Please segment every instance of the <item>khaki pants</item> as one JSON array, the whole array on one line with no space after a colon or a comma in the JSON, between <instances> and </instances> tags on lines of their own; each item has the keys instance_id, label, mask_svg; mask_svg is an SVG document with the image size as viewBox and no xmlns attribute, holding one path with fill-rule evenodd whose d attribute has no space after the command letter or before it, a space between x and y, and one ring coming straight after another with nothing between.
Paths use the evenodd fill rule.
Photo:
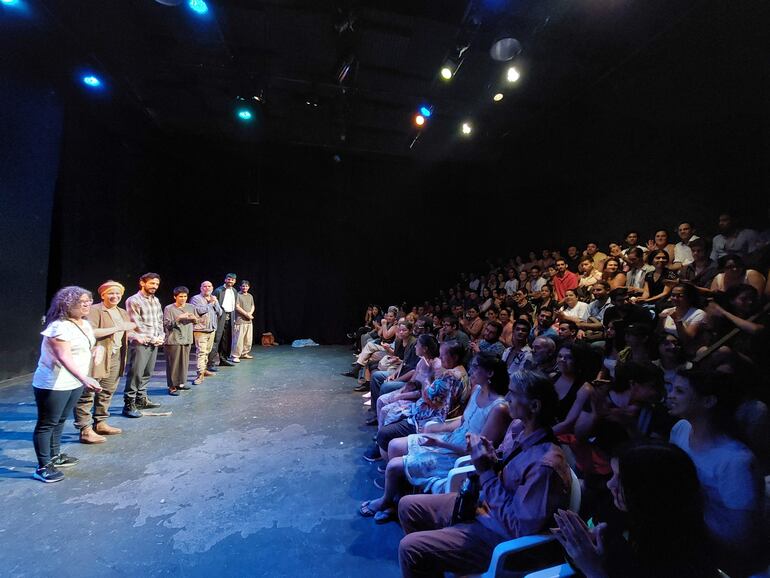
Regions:
<instances>
[{"instance_id":1,"label":"khaki pants","mask_svg":"<svg viewBox=\"0 0 770 578\"><path fill-rule=\"evenodd\" d=\"M253 335L253 326L251 322L241 324L235 323L232 326L232 340L231 355L233 359L238 359L243 356L250 353L252 347Z\"/></svg>"},{"instance_id":2,"label":"khaki pants","mask_svg":"<svg viewBox=\"0 0 770 578\"><path fill-rule=\"evenodd\" d=\"M194 341L196 348L196 365L198 374L203 374L207 367L208 358L213 346L215 336L215 332L194 332L193 335Z\"/></svg>"},{"instance_id":3,"label":"khaki pants","mask_svg":"<svg viewBox=\"0 0 770 578\"><path fill-rule=\"evenodd\" d=\"M119 371L121 359L121 351L113 352L109 362L110 372L108 376L98 380L102 388L100 392L96 393L88 389L84 388L74 410L75 426L78 430L82 430L108 418L110 404L120 378Z\"/></svg>"}]
</instances>

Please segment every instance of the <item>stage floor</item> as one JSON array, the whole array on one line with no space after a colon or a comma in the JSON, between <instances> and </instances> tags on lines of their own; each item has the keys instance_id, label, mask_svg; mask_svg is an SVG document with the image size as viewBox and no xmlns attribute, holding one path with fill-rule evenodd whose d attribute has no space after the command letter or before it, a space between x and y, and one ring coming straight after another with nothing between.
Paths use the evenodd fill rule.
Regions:
<instances>
[{"instance_id":1,"label":"stage floor","mask_svg":"<svg viewBox=\"0 0 770 578\"><path fill-rule=\"evenodd\" d=\"M255 351L255 359L226 369L180 397L167 396L162 364L158 362L149 395L174 414L130 419L121 417L122 395L115 395L110 423L124 429L123 435L109 437L104 445L80 445L71 418L65 426L62 450L81 459L61 483L45 484L31 479L36 464L31 438L37 412L29 381L0 388L0 576L110 577L151 576L398 577L397 544L403 532L396 523L379 526L357 514L360 502L380 495L373 483L377 468L361 459L375 428L362 426L364 415L360 395L352 393L355 381L339 375L353 360L350 350L342 346L295 349L283 346Z\"/></svg>"}]
</instances>

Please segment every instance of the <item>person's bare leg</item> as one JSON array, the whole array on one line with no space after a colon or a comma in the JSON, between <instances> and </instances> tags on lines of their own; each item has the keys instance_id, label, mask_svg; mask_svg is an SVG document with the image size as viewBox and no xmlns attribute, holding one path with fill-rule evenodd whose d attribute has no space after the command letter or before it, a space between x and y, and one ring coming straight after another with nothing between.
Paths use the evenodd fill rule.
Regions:
<instances>
[{"instance_id":1,"label":"person's bare leg","mask_svg":"<svg viewBox=\"0 0 770 578\"><path fill-rule=\"evenodd\" d=\"M381 497L371 501L369 504L369 508L375 511L381 511L395 506L395 500L399 488L404 477L404 461L401 456L388 461L385 474L384 492Z\"/></svg>"},{"instance_id":2,"label":"person's bare leg","mask_svg":"<svg viewBox=\"0 0 770 578\"><path fill-rule=\"evenodd\" d=\"M408 437L403 437L399 438L395 438L389 442L388 447L388 462L394 458L402 457L408 453Z\"/></svg>"}]
</instances>

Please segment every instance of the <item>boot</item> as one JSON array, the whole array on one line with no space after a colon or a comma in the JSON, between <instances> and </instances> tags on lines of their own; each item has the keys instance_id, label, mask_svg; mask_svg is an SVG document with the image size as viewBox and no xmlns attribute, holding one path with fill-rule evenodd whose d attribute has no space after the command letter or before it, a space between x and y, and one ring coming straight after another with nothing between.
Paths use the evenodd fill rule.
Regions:
<instances>
[{"instance_id":1,"label":"boot","mask_svg":"<svg viewBox=\"0 0 770 578\"><path fill-rule=\"evenodd\" d=\"M122 433L122 429L110 425L105 421L98 421L94 426L94 430L97 434L106 435L117 435Z\"/></svg>"},{"instance_id":2,"label":"boot","mask_svg":"<svg viewBox=\"0 0 770 578\"><path fill-rule=\"evenodd\" d=\"M152 409L156 408L161 407L161 404L153 401L148 397L136 398L136 405L137 409Z\"/></svg>"},{"instance_id":3,"label":"boot","mask_svg":"<svg viewBox=\"0 0 770 578\"><path fill-rule=\"evenodd\" d=\"M143 414L138 410L134 401L127 398L124 402L124 406L122 411L122 415L126 417L133 418L140 418Z\"/></svg>"},{"instance_id":4,"label":"boot","mask_svg":"<svg viewBox=\"0 0 770 578\"><path fill-rule=\"evenodd\" d=\"M92 427L84 427L80 432L80 443L87 444L98 444L106 442L106 438L96 433Z\"/></svg>"}]
</instances>

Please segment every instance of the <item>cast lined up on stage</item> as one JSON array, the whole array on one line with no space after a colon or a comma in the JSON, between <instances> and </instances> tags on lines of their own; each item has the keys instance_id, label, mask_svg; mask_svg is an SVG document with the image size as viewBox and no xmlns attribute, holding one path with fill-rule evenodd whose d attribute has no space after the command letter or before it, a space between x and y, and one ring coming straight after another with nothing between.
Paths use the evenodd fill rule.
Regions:
<instances>
[{"instance_id":1,"label":"cast lined up on stage","mask_svg":"<svg viewBox=\"0 0 770 578\"><path fill-rule=\"evenodd\" d=\"M32 382L38 413L33 439L38 465L33 477L44 482L56 482L65 478L60 469L75 465L79 459L61 452L60 441L66 418L73 412L81 444L103 444L107 436L121 434L122 430L107 423L111 401L121 377L125 374L122 415L129 418L141 418L144 411L161 407L147 395L147 387L155 367L160 347L164 349L168 394L174 396L192 388L187 384L189 359L193 342L196 348L197 372L191 384L199 385L222 366L232 366L244 359L253 359L251 352L255 305L248 280L242 280L236 291L237 275L231 272L227 274L222 285L215 289L210 281L203 281L199 293L187 303L190 291L185 285L173 288L174 302L162 308L156 293L160 285L160 275L150 272L139 277L139 291L125 300L125 310L119 306L126 289L120 282L109 280L100 285L97 290L102 302L94 305L91 291L75 286L64 287L55 294L46 316L40 359Z\"/></svg>"}]
</instances>

